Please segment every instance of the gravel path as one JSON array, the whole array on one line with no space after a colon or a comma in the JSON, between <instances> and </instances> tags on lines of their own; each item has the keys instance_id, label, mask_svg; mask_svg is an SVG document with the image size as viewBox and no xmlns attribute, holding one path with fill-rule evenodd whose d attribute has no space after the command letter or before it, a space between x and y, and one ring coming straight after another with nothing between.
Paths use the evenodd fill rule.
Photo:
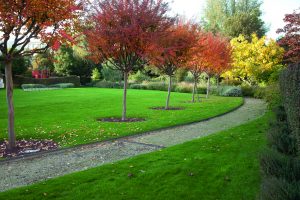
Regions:
<instances>
[{"instance_id":1,"label":"gravel path","mask_svg":"<svg viewBox=\"0 0 300 200\"><path fill-rule=\"evenodd\" d=\"M169 146L178 144L201 137L242 124L261 116L265 112L266 106L263 101L255 99L245 99L244 105L238 109L225 115L205 121L163 130L159 131L155 131L125 138L121 138L114 141L110 141L76 147L27 157L23 158L5 161L0 161L0 191L4 191L13 188L31 184L43 180L94 167L124 159L138 155L154 151Z\"/></svg>"}]
</instances>

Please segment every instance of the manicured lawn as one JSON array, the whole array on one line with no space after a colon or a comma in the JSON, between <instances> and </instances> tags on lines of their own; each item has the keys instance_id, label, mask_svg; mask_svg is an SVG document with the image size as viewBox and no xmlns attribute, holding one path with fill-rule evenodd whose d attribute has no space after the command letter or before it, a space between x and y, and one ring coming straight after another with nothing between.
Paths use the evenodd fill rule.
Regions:
<instances>
[{"instance_id":1,"label":"manicured lawn","mask_svg":"<svg viewBox=\"0 0 300 200\"><path fill-rule=\"evenodd\" d=\"M258 157L259 153L265 144L265 133L267 129L270 112L261 118L246 124L206 137L151 153L84 171L64 176L27 187L11 190L6 192L0 193L0 199L83 199L173 199L201 199L206 200L225 199L229 200L242 199L250 200L256 199L259 189L260 181L260 177ZM129 178L128 174L133 174Z\"/></svg>"},{"instance_id":2,"label":"manicured lawn","mask_svg":"<svg viewBox=\"0 0 300 200\"><path fill-rule=\"evenodd\" d=\"M175 93L171 93L171 106L176 106L185 107L185 110L170 111L154 110L149 109L149 107L162 106L165 104L166 92L154 91L132 90L128 90L128 117L138 117L147 119L143 122L127 123L118 123L100 122L96 121L97 118L110 117L120 117L122 108L122 90L115 89L81 88L71 89L30 92L25 92L21 90L15 90L16 132L18 139L52 139L60 144L60 146L70 146L124 136L161 128L176 125L197 121L223 113L232 109L238 106L242 103L242 98L226 97L213 97L200 103L194 104L182 102L191 100L191 94ZM0 140L7 138L7 110L4 90L0 90L0 101L2 106L0 108Z\"/></svg>"}]
</instances>

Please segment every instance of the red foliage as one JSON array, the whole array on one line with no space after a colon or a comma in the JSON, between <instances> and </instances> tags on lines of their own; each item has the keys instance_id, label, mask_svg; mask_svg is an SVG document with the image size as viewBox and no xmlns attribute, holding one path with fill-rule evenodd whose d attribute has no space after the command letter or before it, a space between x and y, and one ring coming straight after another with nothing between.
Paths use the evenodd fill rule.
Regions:
<instances>
[{"instance_id":1,"label":"red foliage","mask_svg":"<svg viewBox=\"0 0 300 200\"><path fill-rule=\"evenodd\" d=\"M21 1L11 0L0 0L0 32L2 33L0 37L0 50L5 57L14 57L26 55L30 55L41 52L53 45L57 47L58 41L63 41L70 40L70 37L67 37L66 30L70 30L71 21L78 16L78 10L81 7L76 2L76 0L25 0ZM30 49L27 48L32 39L38 39L46 45ZM8 40L12 40L12 46L8 47Z\"/></svg>"},{"instance_id":2,"label":"red foliage","mask_svg":"<svg viewBox=\"0 0 300 200\"><path fill-rule=\"evenodd\" d=\"M299 14L300 8L297 10L293 12L295 13L285 15L284 22L287 23L284 27L283 29L279 29L278 28L277 33L284 33L285 35L284 37L280 39L278 43L282 46L286 48L285 59L290 62L295 62L295 63L300 61L300 12Z\"/></svg>"},{"instance_id":3,"label":"red foliage","mask_svg":"<svg viewBox=\"0 0 300 200\"><path fill-rule=\"evenodd\" d=\"M196 34L198 34L198 38L195 47L191 49L189 62L188 61L187 68L194 74L198 74L204 72L211 75L214 74L219 74L226 70L230 67L231 59L231 47L227 39L218 35L214 35L210 33L200 31Z\"/></svg>"},{"instance_id":4,"label":"red foliage","mask_svg":"<svg viewBox=\"0 0 300 200\"><path fill-rule=\"evenodd\" d=\"M183 23L181 22L175 25L174 25L168 29L165 35L157 39L156 50L152 56L152 60L151 58L152 63L164 73L170 76L174 75L175 71L180 67L184 67L189 59L189 52L194 46L197 40L197 26L193 24L189 23Z\"/></svg>"},{"instance_id":5,"label":"red foliage","mask_svg":"<svg viewBox=\"0 0 300 200\"><path fill-rule=\"evenodd\" d=\"M153 42L172 24L172 20L165 15L169 7L160 0L156 2L155 0L97 0L95 12L89 18L86 24L89 24L85 31L86 37L88 44L88 48L91 53L90 57L96 62L112 61L115 69L128 73L135 68L139 68L147 59L149 53L154 50L153 46Z\"/></svg>"}]
</instances>

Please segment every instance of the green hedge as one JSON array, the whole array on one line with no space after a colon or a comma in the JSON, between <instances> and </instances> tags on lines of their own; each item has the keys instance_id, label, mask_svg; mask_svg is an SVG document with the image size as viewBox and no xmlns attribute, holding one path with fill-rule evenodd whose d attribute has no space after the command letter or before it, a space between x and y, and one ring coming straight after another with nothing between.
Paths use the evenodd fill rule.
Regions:
<instances>
[{"instance_id":1,"label":"green hedge","mask_svg":"<svg viewBox=\"0 0 300 200\"><path fill-rule=\"evenodd\" d=\"M24 84L40 84L48 86L62 83L70 83L74 84L75 87L79 87L80 85L80 78L77 76L59 77L54 77L42 79L37 79L26 77L21 76L18 76L14 77L14 85L18 87L19 87Z\"/></svg>"},{"instance_id":2,"label":"green hedge","mask_svg":"<svg viewBox=\"0 0 300 200\"><path fill-rule=\"evenodd\" d=\"M282 93L283 99L283 103L287 113L288 119L289 124L297 140L299 156L300 156L300 63L296 64L292 64L287 67L282 73L280 77L280 88Z\"/></svg>"}]
</instances>

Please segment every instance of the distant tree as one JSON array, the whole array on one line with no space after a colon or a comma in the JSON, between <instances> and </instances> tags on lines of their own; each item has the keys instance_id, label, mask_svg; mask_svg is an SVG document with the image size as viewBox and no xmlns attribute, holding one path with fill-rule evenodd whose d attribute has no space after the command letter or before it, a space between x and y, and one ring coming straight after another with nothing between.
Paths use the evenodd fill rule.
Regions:
<instances>
[{"instance_id":1,"label":"distant tree","mask_svg":"<svg viewBox=\"0 0 300 200\"><path fill-rule=\"evenodd\" d=\"M92 70L96 68L101 71L101 65L96 65L93 61L86 59L83 55L76 53L76 48L63 45L62 45L58 51L54 54L54 72L59 75L64 76L75 75L80 77L83 84L86 82L86 78L90 80L90 78L92 74Z\"/></svg>"},{"instance_id":2,"label":"distant tree","mask_svg":"<svg viewBox=\"0 0 300 200\"><path fill-rule=\"evenodd\" d=\"M207 89L206 98L208 98L210 93L210 78L213 76L219 76L219 74L228 69L231 65L231 47L229 42L226 38L219 35L214 35L211 33L207 33L204 40L203 41L203 45L206 47L202 54L202 61L203 65L202 67L203 71L207 74Z\"/></svg>"},{"instance_id":3,"label":"distant tree","mask_svg":"<svg viewBox=\"0 0 300 200\"><path fill-rule=\"evenodd\" d=\"M19 57L13 60L12 63L12 74L13 76L18 75L23 75L28 70L31 65L31 56L26 56L24 57ZM5 68L4 63L0 62L0 73L5 73ZM0 61L2 57L3 60L3 57L4 56L0 56Z\"/></svg>"},{"instance_id":4,"label":"distant tree","mask_svg":"<svg viewBox=\"0 0 300 200\"><path fill-rule=\"evenodd\" d=\"M161 72L169 77L169 82L168 93L166 102L165 109L169 109L169 104L172 85L172 78L177 70L184 67L186 62L187 62L189 50L195 45L196 40L196 36L195 34L197 26L195 26L189 23L185 23L179 22L178 24L173 26L168 30L168 34L162 37L157 40L157 49L153 57L152 62Z\"/></svg>"},{"instance_id":5,"label":"distant tree","mask_svg":"<svg viewBox=\"0 0 300 200\"><path fill-rule=\"evenodd\" d=\"M285 34L283 38L281 38L278 42L280 46L286 47L287 52L286 50L284 57L286 61L296 63L300 61L300 11L300 7L299 9L295 10L293 14L289 14L285 15L284 21L286 24L283 29L279 29L278 28L277 33L283 33Z\"/></svg>"},{"instance_id":6,"label":"distant tree","mask_svg":"<svg viewBox=\"0 0 300 200\"><path fill-rule=\"evenodd\" d=\"M101 63L106 62L115 69L121 71L123 75L124 83L123 108L122 115L122 120L126 121L127 90L128 74L143 67L146 62L148 52L154 51L152 42L173 23L166 14L168 10L168 4L161 2L163 1L147 0L99 0L94 2L95 11L90 16L85 24L89 24L85 31L89 51L91 54L91 58L96 62Z\"/></svg>"},{"instance_id":7,"label":"distant tree","mask_svg":"<svg viewBox=\"0 0 300 200\"><path fill-rule=\"evenodd\" d=\"M228 71L223 74L224 77L232 78L236 78L243 81L248 84L251 85L268 81L272 73L275 73L282 68L282 61L283 57L284 49L279 46L274 40L263 37L260 39L254 34L253 34L250 42L242 35L238 37L231 40L231 44L233 49L232 57L233 61L233 65L232 69Z\"/></svg>"},{"instance_id":8,"label":"distant tree","mask_svg":"<svg viewBox=\"0 0 300 200\"><path fill-rule=\"evenodd\" d=\"M207 30L212 32L215 34L220 33L229 37L233 38L243 34L247 39L251 39L251 34L255 33L259 36L257 37L261 37L265 34L266 30L263 20L261 18L262 13L260 9L261 3L257 0L207 0L206 3L207 3L205 11L205 26Z\"/></svg>"},{"instance_id":9,"label":"distant tree","mask_svg":"<svg viewBox=\"0 0 300 200\"><path fill-rule=\"evenodd\" d=\"M100 80L101 76L101 75L98 69L96 68L95 67L92 71L92 75L91 78L93 81L97 81Z\"/></svg>"},{"instance_id":10,"label":"distant tree","mask_svg":"<svg viewBox=\"0 0 300 200\"><path fill-rule=\"evenodd\" d=\"M49 50L43 53L34 55L32 61L32 65L33 69L47 69L53 72L54 68L54 62L52 53Z\"/></svg>"},{"instance_id":11,"label":"distant tree","mask_svg":"<svg viewBox=\"0 0 300 200\"><path fill-rule=\"evenodd\" d=\"M38 53L43 53L51 46L55 49L59 47L61 41L66 41L72 38L65 32L70 29L73 19L77 17L79 8L76 0L25 0L21 1L11 0L0 0L0 50L3 56L1 60L5 64L6 88L8 108L8 135L9 142L8 149L11 150L15 148L15 140L16 140L14 128L14 116L13 93L12 65L14 60L20 57L29 56ZM34 48L29 49L28 46L33 39L39 39L44 45ZM11 45L9 45L9 41L13 41Z\"/></svg>"}]
</instances>

